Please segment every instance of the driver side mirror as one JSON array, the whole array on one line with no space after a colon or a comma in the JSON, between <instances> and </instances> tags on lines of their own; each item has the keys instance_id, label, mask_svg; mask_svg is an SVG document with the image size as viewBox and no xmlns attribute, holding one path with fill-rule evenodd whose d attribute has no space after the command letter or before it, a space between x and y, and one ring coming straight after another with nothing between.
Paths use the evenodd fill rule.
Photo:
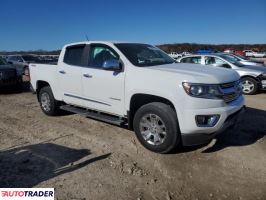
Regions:
<instances>
[{"instance_id":1,"label":"driver side mirror","mask_svg":"<svg viewBox=\"0 0 266 200\"><path fill-rule=\"evenodd\" d=\"M122 67L119 61L120 60L113 59L109 59L111 60L106 60L103 64L103 68L104 70L113 71L121 71L122 69Z\"/></svg>"}]
</instances>

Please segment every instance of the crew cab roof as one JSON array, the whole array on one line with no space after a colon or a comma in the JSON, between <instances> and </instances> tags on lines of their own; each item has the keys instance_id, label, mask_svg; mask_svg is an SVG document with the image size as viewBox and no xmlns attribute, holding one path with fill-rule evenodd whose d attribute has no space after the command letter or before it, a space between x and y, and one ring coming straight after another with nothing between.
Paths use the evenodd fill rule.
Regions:
<instances>
[{"instance_id":1,"label":"crew cab roof","mask_svg":"<svg viewBox=\"0 0 266 200\"><path fill-rule=\"evenodd\" d=\"M88 44L97 43L104 44L108 45L125 43L132 44L145 44L140 42L136 42L120 41L81 41L83 42L78 42L66 44L64 47L65 48L67 48L69 46L81 45Z\"/></svg>"}]
</instances>

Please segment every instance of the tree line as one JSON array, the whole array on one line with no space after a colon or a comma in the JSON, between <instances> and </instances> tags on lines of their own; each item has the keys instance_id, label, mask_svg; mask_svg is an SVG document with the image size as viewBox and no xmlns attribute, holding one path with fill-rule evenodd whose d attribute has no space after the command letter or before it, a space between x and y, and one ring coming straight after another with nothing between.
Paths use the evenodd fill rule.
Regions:
<instances>
[{"instance_id":1,"label":"tree line","mask_svg":"<svg viewBox=\"0 0 266 200\"><path fill-rule=\"evenodd\" d=\"M173 52L178 52L180 53L186 51L190 52L194 52L199 49L208 49L210 48L219 51L223 51L228 48L236 50L247 50L262 51L262 52L266 51L266 44L221 44L217 45L213 44L207 44L187 43L177 43L173 44L166 44L158 45L156 46L168 53ZM0 55L6 55L17 54L21 55L26 54L47 55L59 55L61 50L46 51L44 50L37 50L33 51L0 51Z\"/></svg>"},{"instance_id":2,"label":"tree line","mask_svg":"<svg viewBox=\"0 0 266 200\"><path fill-rule=\"evenodd\" d=\"M236 50L245 50L262 51L262 52L266 51L266 44L221 44L217 45L213 44L206 44L188 43L177 43L173 44L166 44L158 45L156 46L168 53L173 52L178 52L180 53L186 51L190 52L194 52L199 49L208 49L210 48L219 51L223 51L228 48Z\"/></svg>"}]
</instances>

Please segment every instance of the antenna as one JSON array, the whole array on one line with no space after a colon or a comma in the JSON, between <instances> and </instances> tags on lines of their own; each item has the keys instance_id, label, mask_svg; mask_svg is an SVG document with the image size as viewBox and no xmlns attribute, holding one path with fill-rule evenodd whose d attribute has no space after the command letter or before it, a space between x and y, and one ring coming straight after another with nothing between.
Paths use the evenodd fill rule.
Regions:
<instances>
[{"instance_id":1,"label":"antenna","mask_svg":"<svg viewBox=\"0 0 266 200\"><path fill-rule=\"evenodd\" d=\"M85 36L87 41L89 41L87 34Z\"/></svg>"}]
</instances>

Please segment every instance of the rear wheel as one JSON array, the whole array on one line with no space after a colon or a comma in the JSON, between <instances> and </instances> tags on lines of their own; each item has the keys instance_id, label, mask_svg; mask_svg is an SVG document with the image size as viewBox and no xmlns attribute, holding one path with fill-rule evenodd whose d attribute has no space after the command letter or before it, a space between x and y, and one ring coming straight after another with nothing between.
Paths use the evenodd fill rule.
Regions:
<instances>
[{"instance_id":1,"label":"rear wheel","mask_svg":"<svg viewBox=\"0 0 266 200\"><path fill-rule=\"evenodd\" d=\"M143 146L150 150L154 152L161 153L166 153L170 151L176 147L180 142L180 135L178 127L178 123L176 118L176 114L170 106L163 103L157 102L153 102L155 103L150 103L143 106L136 112L133 123L135 133L138 139Z\"/></svg>"},{"instance_id":2,"label":"rear wheel","mask_svg":"<svg viewBox=\"0 0 266 200\"><path fill-rule=\"evenodd\" d=\"M51 89L50 86L46 86L42 88L41 89L39 93L39 99L40 105L42 110L46 115L53 116L57 115L59 112L60 101L59 103L54 97Z\"/></svg>"},{"instance_id":3,"label":"rear wheel","mask_svg":"<svg viewBox=\"0 0 266 200\"><path fill-rule=\"evenodd\" d=\"M256 93L257 93L258 87L257 81L255 79L248 77L246 77L242 79L242 90L244 94L248 95L252 95Z\"/></svg>"}]
</instances>

